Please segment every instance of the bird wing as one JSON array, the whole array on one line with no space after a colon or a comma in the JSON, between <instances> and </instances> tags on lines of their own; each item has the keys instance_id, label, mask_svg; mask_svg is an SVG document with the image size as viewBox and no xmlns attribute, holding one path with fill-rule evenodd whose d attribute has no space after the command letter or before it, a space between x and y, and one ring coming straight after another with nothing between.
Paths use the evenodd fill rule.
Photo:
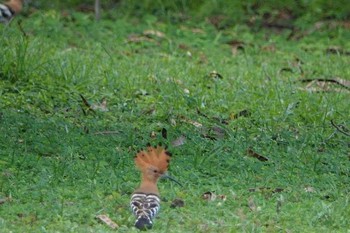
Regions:
<instances>
[{"instance_id":1,"label":"bird wing","mask_svg":"<svg viewBox=\"0 0 350 233\"><path fill-rule=\"evenodd\" d=\"M135 226L140 229L141 228L146 228L144 227L150 228L153 224L152 219L156 216L160 209L160 200L158 196L154 194L138 193L134 193L131 198L131 200L130 205L133 213L136 217L137 219L135 223Z\"/></svg>"}]
</instances>

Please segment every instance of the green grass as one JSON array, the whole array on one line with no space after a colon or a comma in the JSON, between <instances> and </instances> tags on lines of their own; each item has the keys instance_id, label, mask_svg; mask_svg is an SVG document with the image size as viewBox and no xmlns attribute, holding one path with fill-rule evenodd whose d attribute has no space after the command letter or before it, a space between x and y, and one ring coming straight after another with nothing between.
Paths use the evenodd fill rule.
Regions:
<instances>
[{"instance_id":1,"label":"green grass","mask_svg":"<svg viewBox=\"0 0 350 233\"><path fill-rule=\"evenodd\" d=\"M302 89L307 85L296 81L301 78L350 78L349 56L325 53L330 46L350 47L350 32L341 27L319 30L299 40L287 40L288 32L276 33L266 30L252 32L248 26L236 25L218 32L209 22L173 24L159 21L151 16L140 19L103 20L97 23L90 16L74 12L66 16L51 10L34 13L22 22L23 33L14 19L10 27L1 27L0 52L0 199L7 200L0 205L0 232L115 232L94 218L99 214L107 214L120 225L119 232L137 232L133 227L134 219L129 209L129 197L140 180L132 159L137 150L144 147L148 142L168 144L174 155L169 172L184 184L183 188L167 181L161 181L159 185L163 201L161 212L154 225L154 232L347 232L350 228L350 182L349 137L336 131L329 120L349 127L349 92L308 92ZM154 36L137 43L127 41L131 34L142 35L143 30L157 30L165 34L164 38ZM107 101L108 111L89 111L82 102L80 94L96 105L104 97ZM201 195L208 190L227 195L227 201L203 201ZM233 55L228 44L230 40L244 41L244 49ZM248 147L268 158L266 163L246 155ZM185 208L170 209L170 203L175 197L185 200ZM209 132L216 140L203 137L213 127L220 127L225 135L215 136L215 132ZM178 147L171 147L171 142L184 134L187 143ZM243 110L248 110L250 115L243 117L233 117ZM204 127L195 127L184 119L200 122ZM215 79L209 74L214 70L224 77ZM262 187L271 188L253 192L248 189ZM163 138L160 131L167 129L168 139ZM249 200L255 204L256 211L249 209ZM112 134L101 135L97 132L116 131ZM276 188L283 188L282 192L271 192ZM306 187L312 188L315 192L305 192ZM271 52L266 46L275 46Z\"/></svg>"}]
</instances>

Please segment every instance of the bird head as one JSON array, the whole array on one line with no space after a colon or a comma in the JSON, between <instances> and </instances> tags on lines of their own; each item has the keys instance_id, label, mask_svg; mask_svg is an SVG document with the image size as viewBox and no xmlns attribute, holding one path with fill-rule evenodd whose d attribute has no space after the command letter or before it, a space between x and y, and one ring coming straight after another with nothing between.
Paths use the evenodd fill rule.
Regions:
<instances>
[{"instance_id":1,"label":"bird head","mask_svg":"<svg viewBox=\"0 0 350 233\"><path fill-rule=\"evenodd\" d=\"M156 183L159 178L168 178L178 183L178 182L168 175L167 172L169 165L171 157L171 153L164 148L160 146L154 147L148 146L146 150L143 150L137 153L134 159L136 167L140 170L144 178L145 179Z\"/></svg>"}]
</instances>

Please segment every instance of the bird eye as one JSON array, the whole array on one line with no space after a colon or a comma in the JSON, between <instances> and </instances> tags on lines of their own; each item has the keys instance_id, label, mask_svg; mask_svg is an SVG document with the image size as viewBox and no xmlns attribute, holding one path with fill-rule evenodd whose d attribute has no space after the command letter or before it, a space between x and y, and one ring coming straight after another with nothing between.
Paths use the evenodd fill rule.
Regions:
<instances>
[{"instance_id":1,"label":"bird eye","mask_svg":"<svg viewBox=\"0 0 350 233\"><path fill-rule=\"evenodd\" d=\"M154 173L157 173L157 170L153 170Z\"/></svg>"}]
</instances>

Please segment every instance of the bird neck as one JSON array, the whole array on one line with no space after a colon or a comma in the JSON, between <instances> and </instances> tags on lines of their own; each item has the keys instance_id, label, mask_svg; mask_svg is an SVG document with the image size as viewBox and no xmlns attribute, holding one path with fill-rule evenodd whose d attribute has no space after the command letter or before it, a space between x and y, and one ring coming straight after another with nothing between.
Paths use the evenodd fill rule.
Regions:
<instances>
[{"instance_id":1,"label":"bird neck","mask_svg":"<svg viewBox=\"0 0 350 233\"><path fill-rule=\"evenodd\" d=\"M22 8L22 0L11 0L7 2L6 5L8 6L16 13L20 12Z\"/></svg>"},{"instance_id":2,"label":"bird neck","mask_svg":"<svg viewBox=\"0 0 350 233\"><path fill-rule=\"evenodd\" d=\"M157 185L157 180L156 178L152 179L149 179L147 176L143 175L142 176L142 180L140 186L136 191L136 192L151 193L159 195L159 193Z\"/></svg>"}]
</instances>

